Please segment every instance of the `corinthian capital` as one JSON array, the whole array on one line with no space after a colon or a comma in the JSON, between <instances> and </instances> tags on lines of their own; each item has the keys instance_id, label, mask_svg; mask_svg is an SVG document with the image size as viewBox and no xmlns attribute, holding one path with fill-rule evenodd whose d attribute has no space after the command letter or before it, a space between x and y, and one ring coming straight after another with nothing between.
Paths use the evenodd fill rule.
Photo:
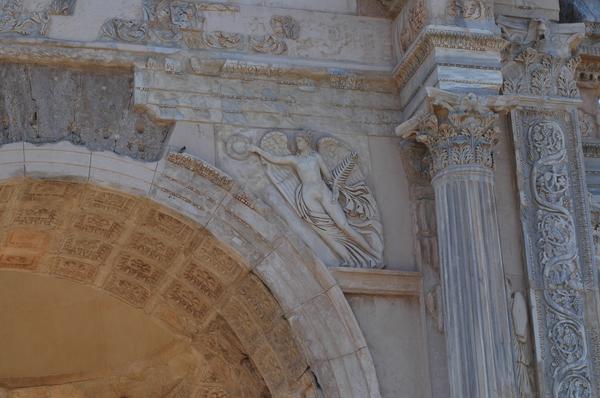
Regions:
<instances>
[{"instance_id":1,"label":"corinthian capital","mask_svg":"<svg viewBox=\"0 0 600 398\"><path fill-rule=\"evenodd\" d=\"M496 125L500 112L507 111L512 105L511 101L501 97L479 97L474 94L461 95L447 92L429 87L428 91L429 103L429 110L412 118L398 127L396 133L406 139L413 139L426 145L431 155L431 171L432 177L450 166L463 165L478 165L492 169L494 165L493 148L497 141L498 129Z\"/></svg>"}]
</instances>

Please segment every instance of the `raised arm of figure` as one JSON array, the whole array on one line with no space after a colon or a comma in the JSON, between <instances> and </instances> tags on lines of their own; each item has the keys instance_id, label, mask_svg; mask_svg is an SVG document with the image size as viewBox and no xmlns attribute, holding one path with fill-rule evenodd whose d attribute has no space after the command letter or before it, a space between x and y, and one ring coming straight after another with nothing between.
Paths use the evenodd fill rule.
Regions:
<instances>
[{"instance_id":1,"label":"raised arm of figure","mask_svg":"<svg viewBox=\"0 0 600 398\"><path fill-rule=\"evenodd\" d=\"M282 165L294 165L296 162L295 156L291 155L281 156L274 155L256 146L252 146L248 148L248 152L254 153L271 163Z\"/></svg>"}]
</instances>

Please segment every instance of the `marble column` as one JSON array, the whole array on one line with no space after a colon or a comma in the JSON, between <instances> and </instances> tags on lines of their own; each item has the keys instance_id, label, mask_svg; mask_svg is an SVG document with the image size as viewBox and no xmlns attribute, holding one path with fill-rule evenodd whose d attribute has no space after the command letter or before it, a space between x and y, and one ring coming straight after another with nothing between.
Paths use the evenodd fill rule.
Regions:
<instances>
[{"instance_id":1,"label":"marble column","mask_svg":"<svg viewBox=\"0 0 600 398\"><path fill-rule=\"evenodd\" d=\"M492 149L496 139L496 123L498 115L472 94L461 96L430 89L431 114L415 118L399 127L399 134L403 129L414 130L413 136L428 147L431 158L430 169L435 195L444 313L451 397L456 398L511 398L516 396L514 377L509 319L495 203Z\"/></svg>"}]
</instances>

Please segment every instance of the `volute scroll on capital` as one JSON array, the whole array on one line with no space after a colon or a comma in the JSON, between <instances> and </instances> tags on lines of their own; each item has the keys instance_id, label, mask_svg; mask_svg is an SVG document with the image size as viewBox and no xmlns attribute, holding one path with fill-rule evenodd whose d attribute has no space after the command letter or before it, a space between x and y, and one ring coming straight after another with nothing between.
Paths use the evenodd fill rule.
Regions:
<instances>
[{"instance_id":1,"label":"volute scroll on capital","mask_svg":"<svg viewBox=\"0 0 600 398\"><path fill-rule=\"evenodd\" d=\"M496 125L500 112L506 112L515 105L512 98L499 96L481 97L471 93L465 95L448 92L431 87L427 88L429 103L429 110L417 115L397 127L396 134L407 140L413 140L423 143L428 149L431 157L429 175L433 177L450 166L467 165L479 165L493 170L494 165L493 148L497 142L498 130Z\"/></svg>"}]
</instances>

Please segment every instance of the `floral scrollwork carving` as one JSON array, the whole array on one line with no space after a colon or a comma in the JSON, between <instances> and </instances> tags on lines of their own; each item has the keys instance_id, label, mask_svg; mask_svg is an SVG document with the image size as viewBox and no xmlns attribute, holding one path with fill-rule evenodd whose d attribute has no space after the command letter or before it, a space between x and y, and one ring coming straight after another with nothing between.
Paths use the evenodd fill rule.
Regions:
<instances>
[{"instance_id":1,"label":"floral scrollwork carving","mask_svg":"<svg viewBox=\"0 0 600 398\"><path fill-rule=\"evenodd\" d=\"M587 363L587 346L583 321L583 283L577 251L575 225L568 198L569 179L564 132L557 122L549 120L534 120L528 127L529 157L532 164L530 180L533 198L537 208L537 230L539 237L537 244L540 272L543 276L545 309L545 316L550 352L552 359L549 371L553 374L552 382L555 397L570 397L585 398L591 395L591 385Z\"/></svg>"}]
</instances>

